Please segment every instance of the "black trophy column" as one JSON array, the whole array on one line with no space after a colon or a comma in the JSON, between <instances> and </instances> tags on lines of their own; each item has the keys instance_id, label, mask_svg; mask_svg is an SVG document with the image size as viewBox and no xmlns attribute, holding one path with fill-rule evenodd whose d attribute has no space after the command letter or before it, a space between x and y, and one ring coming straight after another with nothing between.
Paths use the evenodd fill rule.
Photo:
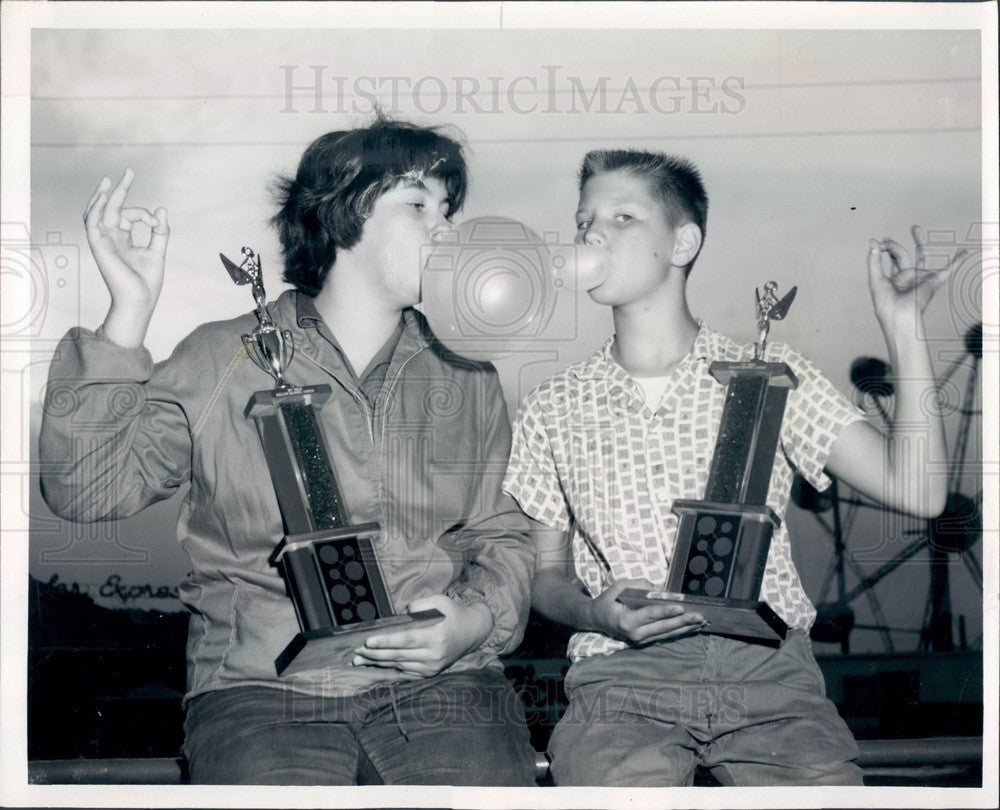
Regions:
<instances>
[{"instance_id":1,"label":"black trophy column","mask_svg":"<svg viewBox=\"0 0 1000 810\"><path fill-rule=\"evenodd\" d=\"M787 364L750 361L737 363L713 363L710 371L719 382L727 385L727 394L704 500L677 500L672 507L680 520L668 584L669 591L701 599L753 603L758 600L772 534L779 521L766 502L788 391L798 384ZM713 623L713 632L725 633L727 628Z\"/></svg>"}]
</instances>

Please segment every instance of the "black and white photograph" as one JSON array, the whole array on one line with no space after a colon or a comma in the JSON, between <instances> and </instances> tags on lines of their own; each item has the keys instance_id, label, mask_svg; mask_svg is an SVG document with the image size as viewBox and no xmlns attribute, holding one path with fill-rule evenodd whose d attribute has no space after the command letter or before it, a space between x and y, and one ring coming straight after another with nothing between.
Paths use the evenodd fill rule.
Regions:
<instances>
[{"instance_id":1,"label":"black and white photograph","mask_svg":"<svg viewBox=\"0 0 1000 810\"><path fill-rule=\"evenodd\" d=\"M996 3L5 2L2 11L2 609L0 805L30 807L995 807L998 801L998 358L1000 354Z\"/></svg>"}]
</instances>

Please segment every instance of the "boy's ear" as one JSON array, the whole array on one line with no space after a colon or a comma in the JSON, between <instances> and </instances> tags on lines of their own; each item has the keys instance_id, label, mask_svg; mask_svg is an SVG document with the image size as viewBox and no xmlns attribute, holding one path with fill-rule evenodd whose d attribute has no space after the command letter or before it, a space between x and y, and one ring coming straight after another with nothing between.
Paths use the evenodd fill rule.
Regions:
<instances>
[{"instance_id":1,"label":"boy's ear","mask_svg":"<svg viewBox=\"0 0 1000 810\"><path fill-rule=\"evenodd\" d=\"M701 230L696 224L689 222L675 228L674 248L672 258L672 264L681 267L685 267L691 263L697 255L702 243L702 235Z\"/></svg>"}]
</instances>

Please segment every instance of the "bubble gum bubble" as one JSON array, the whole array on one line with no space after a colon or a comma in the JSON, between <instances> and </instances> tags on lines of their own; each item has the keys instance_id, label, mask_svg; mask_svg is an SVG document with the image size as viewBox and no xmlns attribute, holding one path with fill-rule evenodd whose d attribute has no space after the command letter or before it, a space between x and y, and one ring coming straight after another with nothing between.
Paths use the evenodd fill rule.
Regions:
<instances>
[{"instance_id":1,"label":"bubble gum bubble","mask_svg":"<svg viewBox=\"0 0 1000 810\"><path fill-rule=\"evenodd\" d=\"M574 289L584 291L592 289L604 281L608 276L607 257L605 250L585 245L579 245L577 249L575 267L575 278L573 282Z\"/></svg>"}]
</instances>

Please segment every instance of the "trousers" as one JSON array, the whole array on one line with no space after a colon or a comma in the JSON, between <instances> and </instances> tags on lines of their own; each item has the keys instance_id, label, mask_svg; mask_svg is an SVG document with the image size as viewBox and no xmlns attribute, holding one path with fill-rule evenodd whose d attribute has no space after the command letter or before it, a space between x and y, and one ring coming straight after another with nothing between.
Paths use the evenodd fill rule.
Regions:
<instances>
[{"instance_id":1,"label":"trousers","mask_svg":"<svg viewBox=\"0 0 1000 810\"><path fill-rule=\"evenodd\" d=\"M191 781L199 784L352 785L357 784L534 785L534 755L521 701L501 671L485 668L380 686L342 697L317 697L269 687L245 686L204 693L190 701L186 717L184 751Z\"/></svg>"},{"instance_id":2,"label":"trousers","mask_svg":"<svg viewBox=\"0 0 1000 810\"><path fill-rule=\"evenodd\" d=\"M694 635L637 649L627 649L583 659L572 666L564 682L570 705L554 731L548 746L556 785L674 786L692 784L696 766L706 766L722 785L862 785L862 772L853 761L858 755L857 745L833 703L826 698L824 681L804 631L792 630L778 649L714 635Z\"/></svg>"}]
</instances>

